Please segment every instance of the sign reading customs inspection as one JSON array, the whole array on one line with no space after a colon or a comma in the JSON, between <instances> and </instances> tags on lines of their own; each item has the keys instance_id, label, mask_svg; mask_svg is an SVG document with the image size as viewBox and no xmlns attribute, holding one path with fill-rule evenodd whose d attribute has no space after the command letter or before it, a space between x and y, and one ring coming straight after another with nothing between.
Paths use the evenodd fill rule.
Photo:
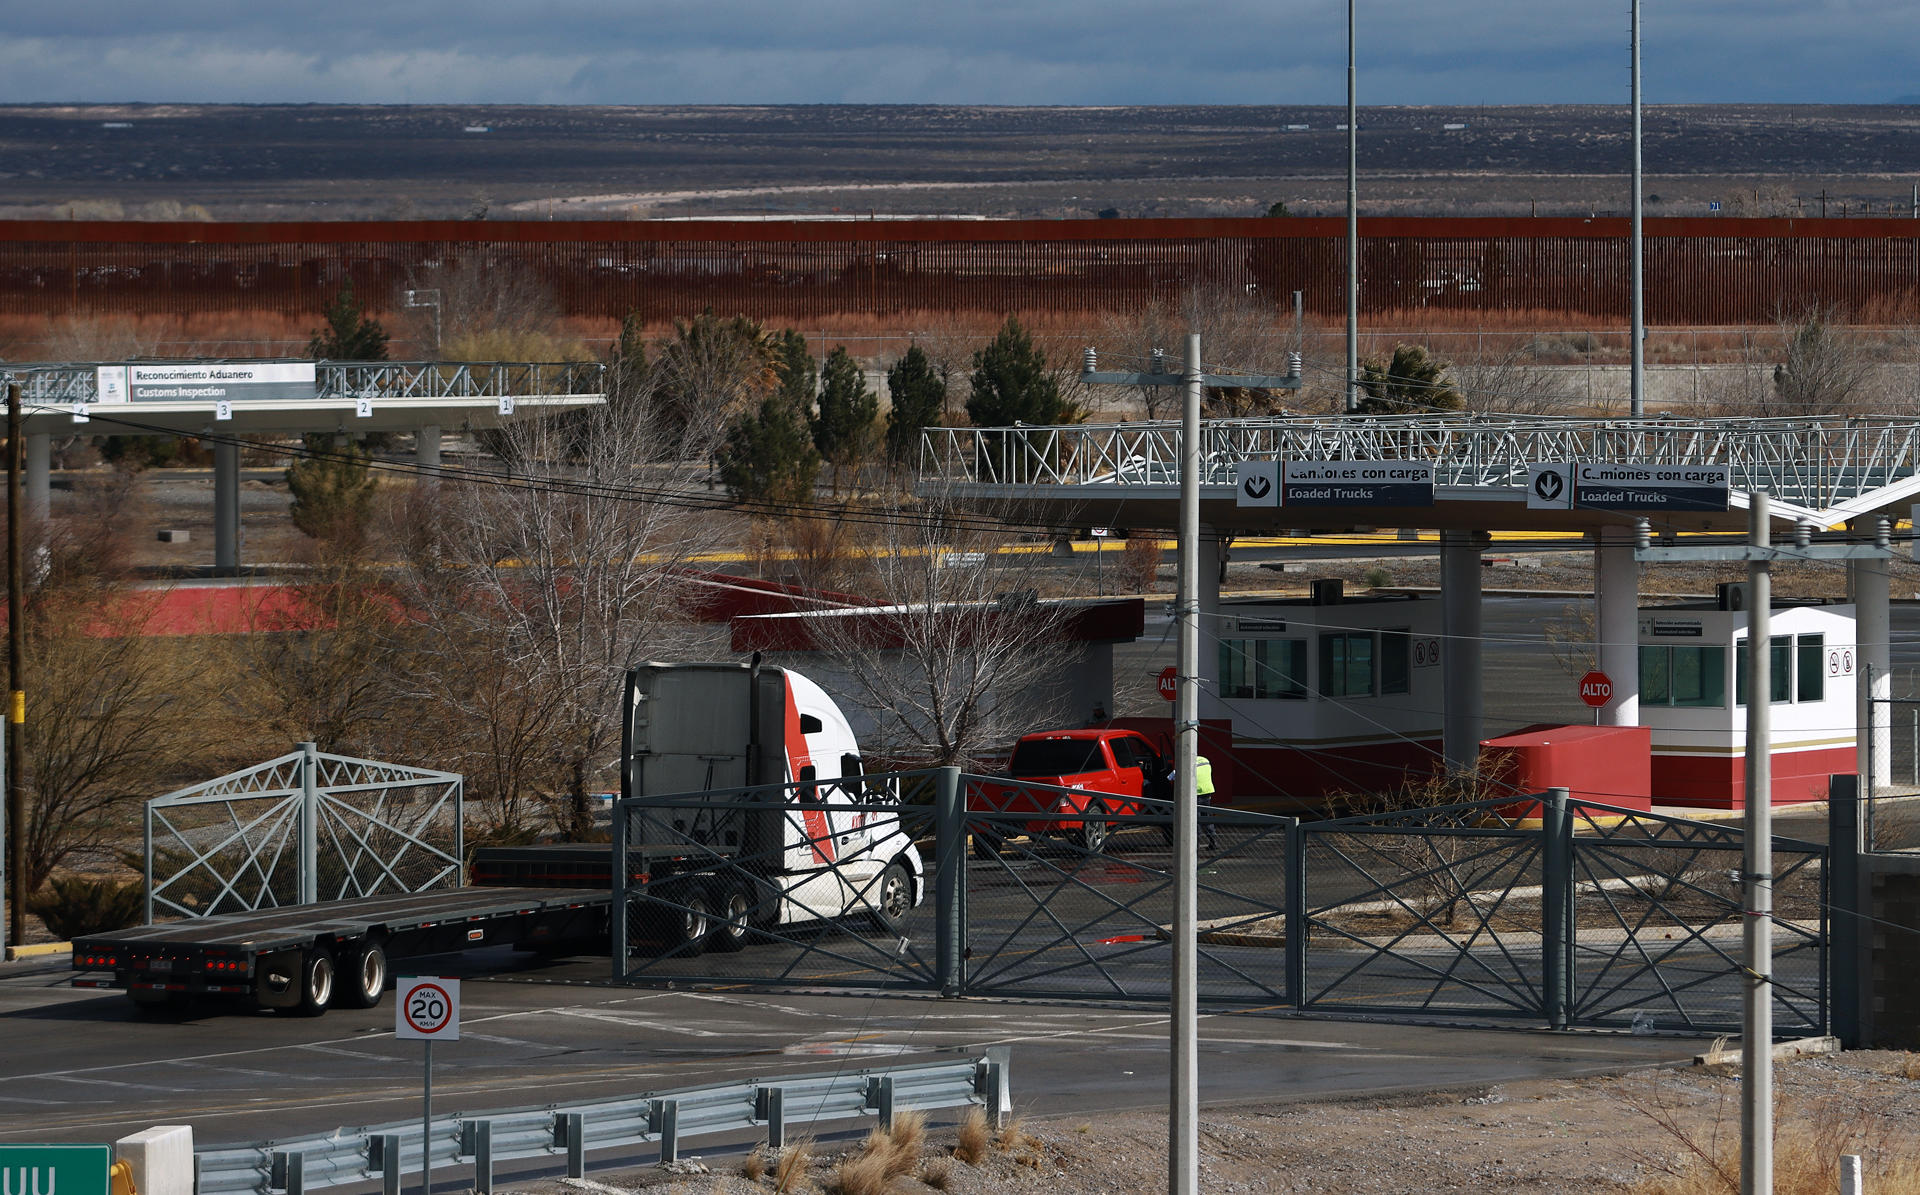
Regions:
<instances>
[{"instance_id":1,"label":"sign reading customs inspection","mask_svg":"<svg viewBox=\"0 0 1920 1195\"><path fill-rule=\"evenodd\" d=\"M434 977L402 977L396 980L395 1037L401 1040L460 1040L459 998L461 982L457 979Z\"/></svg>"},{"instance_id":2,"label":"sign reading customs inspection","mask_svg":"<svg viewBox=\"0 0 1920 1195\"><path fill-rule=\"evenodd\" d=\"M219 402L313 400L317 394L317 376L314 362L216 362L142 363L98 367L96 377L97 399L99 403L122 402L210 403Z\"/></svg>"},{"instance_id":3,"label":"sign reading customs inspection","mask_svg":"<svg viewBox=\"0 0 1920 1195\"><path fill-rule=\"evenodd\" d=\"M105 1145L0 1145L0 1176L4 1176L5 1190L16 1195L108 1195L113 1157L112 1147Z\"/></svg>"}]
</instances>

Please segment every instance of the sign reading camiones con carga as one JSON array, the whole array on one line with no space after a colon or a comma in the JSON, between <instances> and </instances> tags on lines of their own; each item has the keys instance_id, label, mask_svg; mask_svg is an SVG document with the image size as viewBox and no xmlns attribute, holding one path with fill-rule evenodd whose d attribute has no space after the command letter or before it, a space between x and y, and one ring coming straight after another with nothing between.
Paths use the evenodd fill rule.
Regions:
<instances>
[{"instance_id":1,"label":"sign reading camiones con carga","mask_svg":"<svg viewBox=\"0 0 1920 1195\"><path fill-rule=\"evenodd\" d=\"M98 367L97 401L103 403L122 401L182 403L311 400L317 396L317 372L313 362L241 362L141 363Z\"/></svg>"},{"instance_id":2,"label":"sign reading camiones con carga","mask_svg":"<svg viewBox=\"0 0 1920 1195\"><path fill-rule=\"evenodd\" d=\"M1283 464L1281 506L1431 506L1434 501L1434 470L1431 462L1397 461L1288 461Z\"/></svg>"},{"instance_id":3,"label":"sign reading camiones con carga","mask_svg":"<svg viewBox=\"0 0 1920 1195\"><path fill-rule=\"evenodd\" d=\"M1355 461L1288 461L1246 461L1236 466L1236 504L1245 507L1376 507L1431 506L1434 501L1434 470L1431 462L1373 460Z\"/></svg>"},{"instance_id":4,"label":"sign reading camiones con carga","mask_svg":"<svg viewBox=\"0 0 1920 1195\"><path fill-rule=\"evenodd\" d=\"M0 1187L6 1195L108 1195L113 1161L111 1146L103 1145L0 1145Z\"/></svg>"},{"instance_id":5,"label":"sign reading camiones con carga","mask_svg":"<svg viewBox=\"0 0 1920 1195\"><path fill-rule=\"evenodd\" d=\"M1723 465L1659 465L1579 463L1575 465L1574 504L1585 509L1636 511L1726 511L1729 507L1730 469Z\"/></svg>"}]
</instances>

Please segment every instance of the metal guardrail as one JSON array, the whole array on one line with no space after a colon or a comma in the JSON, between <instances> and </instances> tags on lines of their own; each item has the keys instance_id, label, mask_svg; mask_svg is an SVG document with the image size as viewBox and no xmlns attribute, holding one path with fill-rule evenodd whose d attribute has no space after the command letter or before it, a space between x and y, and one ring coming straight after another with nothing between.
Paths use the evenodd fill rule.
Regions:
<instances>
[{"instance_id":1,"label":"metal guardrail","mask_svg":"<svg viewBox=\"0 0 1920 1195\"><path fill-rule=\"evenodd\" d=\"M1432 461L1439 485L1522 486L1531 463L1570 461L1729 466L1734 490L1766 489L1780 500L1819 510L1920 473L1920 419L1886 416L1868 418L1592 420L1546 418L1383 416L1340 419L1268 418L1207 421L1202 428L1203 484L1232 485L1234 464L1248 460L1294 459ZM922 486L1097 485L1167 488L1178 486L1180 466L1179 424L1168 420L1127 423L1005 428L929 428L922 435Z\"/></svg>"},{"instance_id":2,"label":"metal guardrail","mask_svg":"<svg viewBox=\"0 0 1920 1195\"><path fill-rule=\"evenodd\" d=\"M431 399L486 398L601 397L605 390L605 364L593 362L319 362L316 367L316 400L368 398ZM97 365L93 363L17 363L0 367L21 380L23 400L30 404L94 403L97 398Z\"/></svg>"},{"instance_id":3,"label":"metal guardrail","mask_svg":"<svg viewBox=\"0 0 1920 1195\"><path fill-rule=\"evenodd\" d=\"M472 1164L475 1192L492 1192L495 1162L564 1157L568 1177L585 1178L587 1152L657 1143L661 1162L677 1160L679 1143L686 1138L759 1130L773 1147L784 1146L789 1126L873 1117L888 1128L896 1111L982 1106L997 1126L1011 1113L1010 1057L1003 1046L969 1059L832 1074L762 1080L644 1095L629 1099L478 1115L454 1114L433 1120L427 1157L434 1167ZM327 1135L197 1152L196 1195L288 1195L379 1180L386 1195L399 1195L403 1175L418 1175L423 1158L420 1122L341 1129Z\"/></svg>"}]
</instances>

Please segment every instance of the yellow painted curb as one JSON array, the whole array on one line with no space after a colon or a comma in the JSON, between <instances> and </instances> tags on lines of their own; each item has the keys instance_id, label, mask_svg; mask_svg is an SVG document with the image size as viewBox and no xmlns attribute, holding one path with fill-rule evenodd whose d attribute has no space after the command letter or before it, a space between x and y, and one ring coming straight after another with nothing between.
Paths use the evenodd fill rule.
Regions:
<instances>
[{"instance_id":1,"label":"yellow painted curb","mask_svg":"<svg viewBox=\"0 0 1920 1195\"><path fill-rule=\"evenodd\" d=\"M60 942L6 947L6 961L15 961L26 958L43 957L71 953L72 947L71 942Z\"/></svg>"}]
</instances>

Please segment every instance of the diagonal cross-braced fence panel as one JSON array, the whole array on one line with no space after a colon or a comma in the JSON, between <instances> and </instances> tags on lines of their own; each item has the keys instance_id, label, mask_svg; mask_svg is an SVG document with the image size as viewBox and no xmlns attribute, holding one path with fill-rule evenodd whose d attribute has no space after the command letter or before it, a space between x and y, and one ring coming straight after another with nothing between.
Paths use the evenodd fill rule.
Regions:
<instances>
[{"instance_id":1,"label":"diagonal cross-braced fence panel","mask_svg":"<svg viewBox=\"0 0 1920 1195\"><path fill-rule=\"evenodd\" d=\"M158 917L199 917L290 905L456 887L463 883L463 778L454 774L323 753L304 743L301 749L239 772L155 798L147 804L145 858L148 924Z\"/></svg>"},{"instance_id":2,"label":"diagonal cross-braced fence panel","mask_svg":"<svg viewBox=\"0 0 1920 1195\"><path fill-rule=\"evenodd\" d=\"M1674 1029L1727 1029L1739 1026L1744 985L1741 873L1744 832L1738 828L1600 806L1576 809L1570 855L1573 865L1568 945L1571 952L1569 1018L1576 1023ZM1825 848L1777 836L1774 841L1773 1016L1782 1033L1826 1031L1826 933Z\"/></svg>"},{"instance_id":3,"label":"diagonal cross-braced fence panel","mask_svg":"<svg viewBox=\"0 0 1920 1195\"><path fill-rule=\"evenodd\" d=\"M1100 793L941 769L858 779L621 800L616 810L616 978L631 981L915 988L949 995L1163 1002L1171 989L1174 854L1170 803L1148 796ZM1555 792L1308 822L1236 810L1204 808L1198 858L1199 998L1210 1007L1263 1007L1393 1018L1410 1016L1700 1032L1735 1028L1740 1021L1739 829L1571 801ZM1775 1021L1787 1031L1823 1032L1827 1015L1825 849L1776 839Z\"/></svg>"},{"instance_id":4,"label":"diagonal cross-braced fence panel","mask_svg":"<svg viewBox=\"0 0 1920 1195\"><path fill-rule=\"evenodd\" d=\"M966 871L966 989L969 994L1141 1000L1165 999L1172 960L1174 870L1172 804L1163 800L1107 795L1089 807L1087 792L1010 779L967 776L967 826L973 857ZM1291 818L1228 810L1207 810L1197 858L1198 988L1201 999L1217 1004L1288 1003L1285 915Z\"/></svg>"},{"instance_id":5,"label":"diagonal cross-braced fence panel","mask_svg":"<svg viewBox=\"0 0 1920 1195\"><path fill-rule=\"evenodd\" d=\"M1538 912L1543 870L1541 833L1521 827L1502 812L1512 800L1463 804L1304 823L1305 919L1308 935L1302 1007L1354 1011L1486 1016L1539 1016L1543 1008L1542 923Z\"/></svg>"}]
</instances>

